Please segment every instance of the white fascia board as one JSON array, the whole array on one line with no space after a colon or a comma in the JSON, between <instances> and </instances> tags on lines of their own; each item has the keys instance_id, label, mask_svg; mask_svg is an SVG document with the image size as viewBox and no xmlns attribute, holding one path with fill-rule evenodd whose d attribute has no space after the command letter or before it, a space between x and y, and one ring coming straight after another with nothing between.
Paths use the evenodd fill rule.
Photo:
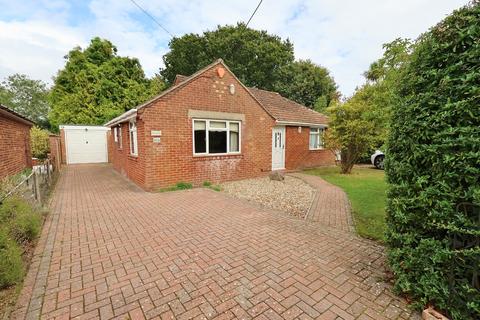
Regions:
<instances>
[{"instance_id":1,"label":"white fascia board","mask_svg":"<svg viewBox=\"0 0 480 320\"><path fill-rule=\"evenodd\" d=\"M83 130L85 129L103 131L108 131L111 129L108 127L103 126L85 125L59 125L60 130L61 129L68 130Z\"/></svg>"},{"instance_id":2,"label":"white fascia board","mask_svg":"<svg viewBox=\"0 0 480 320\"><path fill-rule=\"evenodd\" d=\"M303 122L299 122L285 121L277 120L276 123L278 125L297 126L313 127L326 128L329 126L325 124L311 123Z\"/></svg>"}]
</instances>

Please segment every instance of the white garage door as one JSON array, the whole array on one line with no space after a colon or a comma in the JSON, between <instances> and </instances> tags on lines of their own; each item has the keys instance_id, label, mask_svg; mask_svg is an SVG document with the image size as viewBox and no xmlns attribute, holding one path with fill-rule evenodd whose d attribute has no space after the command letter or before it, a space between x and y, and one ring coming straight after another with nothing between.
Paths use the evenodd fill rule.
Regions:
<instances>
[{"instance_id":1,"label":"white garage door","mask_svg":"<svg viewBox=\"0 0 480 320\"><path fill-rule=\"evenodd\" d=\"M106 133L110 129L99 126L63 126L65 134L65 138L67 161L68 164L88 163L97 163L108 162L107 137Z\"/></svg>"}]
</instances>

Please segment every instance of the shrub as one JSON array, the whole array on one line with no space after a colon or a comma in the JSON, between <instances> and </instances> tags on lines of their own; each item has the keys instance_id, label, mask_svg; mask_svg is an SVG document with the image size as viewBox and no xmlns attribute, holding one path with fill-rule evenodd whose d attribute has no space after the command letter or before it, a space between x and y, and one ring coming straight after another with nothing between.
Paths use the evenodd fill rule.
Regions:
<instances>
[{"instance_id":1,"label":"shrub","mask_svg":"<svg viewBox=\"0 0 480 320\"><path fill-rule=\"evenodd\" d=\"M213 184L209 181L204 181L203 184L204 187L209 187Z\"/></svg>"},{"instance_id":2,"label":"shrub","mask_svg":"<svg viewBox=\"0 0 480 320\"><path fill-rule=\"evenodd\" d=\"M4 230L0 230L0 289L19 283L23 278L24 272L24 268L22 258L22 252L19 246L13 240L9 238L7 232Z\"/></svg>"},{"instance_id":3,"label":"shrub","mask_svg":"<svg viewBox=\"0 0 480 320\"><path fill-rule=\"evenodd\" d=\"M49 140L49 133L47 130L36 127L32 127L30 131L31 141L31 146L32 156L41 159L45 159L50 149Z\"/></svg>"},{"instance_id":4,"label":"shrub","mask_svg":"<svg viewBox=\"0 0 480 320\"><path fill-rule=\"evenodd\" d=\"M32 206L24 200L18 197L12 197L6 199L0 207L0 221L3 225L8 226L10 235L20 244L34 240L39 234L41 228L42 218L39 212L33 210Z\"/></svg>"},{"instance_id":5,"label":"shrub","mask_svg":"<svg viewBox=\"0 0 480 320\"><path fill-rule=\"evenodd\" d=\"M480 45L480 2L475 1L456 11L418 39L410 63L404 68L400 83L398 104L394 107L386 161L386 169L389 186L387 206L387 242L389 246L388 258L396 279L395 288L414 300L414 306L421 308L431 303L454 319L480 319L480 249L478 245L480 240L480 165Z\"/></svg>"}]
</instances>

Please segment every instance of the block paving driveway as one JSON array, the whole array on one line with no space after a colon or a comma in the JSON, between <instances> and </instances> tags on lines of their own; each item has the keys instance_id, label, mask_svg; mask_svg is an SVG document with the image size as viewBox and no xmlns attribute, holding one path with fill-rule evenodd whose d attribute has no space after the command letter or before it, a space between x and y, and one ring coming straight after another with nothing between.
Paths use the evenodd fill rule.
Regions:
<instances>
[{"instance_id":1,"label":"block paving driveway","mask_svg":"<svg viewBox=\"0 0 480 320\"><path fill-rule=\"evenodd\" d=\"M403 300L391 293L391 286L381 281L385 277L383 248L346 231L325 226L317 222L301 220L208 190L202 189L165 193L149 193L142 191L119 175L108 165L76 165L66 167L57 185L51 204L51 212L47 220L13 318L24 319L67 319L71 318L88 319L233 319L417 319L419 314L410 312Z\"/></svg>"}]
</instances>

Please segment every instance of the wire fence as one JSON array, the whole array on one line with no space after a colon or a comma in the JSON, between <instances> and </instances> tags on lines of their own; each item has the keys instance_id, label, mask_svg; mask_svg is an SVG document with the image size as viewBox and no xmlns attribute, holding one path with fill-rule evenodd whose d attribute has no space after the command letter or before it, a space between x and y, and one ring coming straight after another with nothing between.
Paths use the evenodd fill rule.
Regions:
<instances>
[{"instance_id":1,"label":"wire fence","mask_svg":"<svg viewBox=\"0 0 480 320\"><path fill-rule=\"evenodd\" d=\"M56 166L54 161L47 159L42 163L33 167L31 171L28 171L3 180L0 185L0 204L10 197L15 196L19 196L32 203L39 205L43 205L46 203L49 194L59 175L59 168Z\"/></svg>"}]
</instances>

